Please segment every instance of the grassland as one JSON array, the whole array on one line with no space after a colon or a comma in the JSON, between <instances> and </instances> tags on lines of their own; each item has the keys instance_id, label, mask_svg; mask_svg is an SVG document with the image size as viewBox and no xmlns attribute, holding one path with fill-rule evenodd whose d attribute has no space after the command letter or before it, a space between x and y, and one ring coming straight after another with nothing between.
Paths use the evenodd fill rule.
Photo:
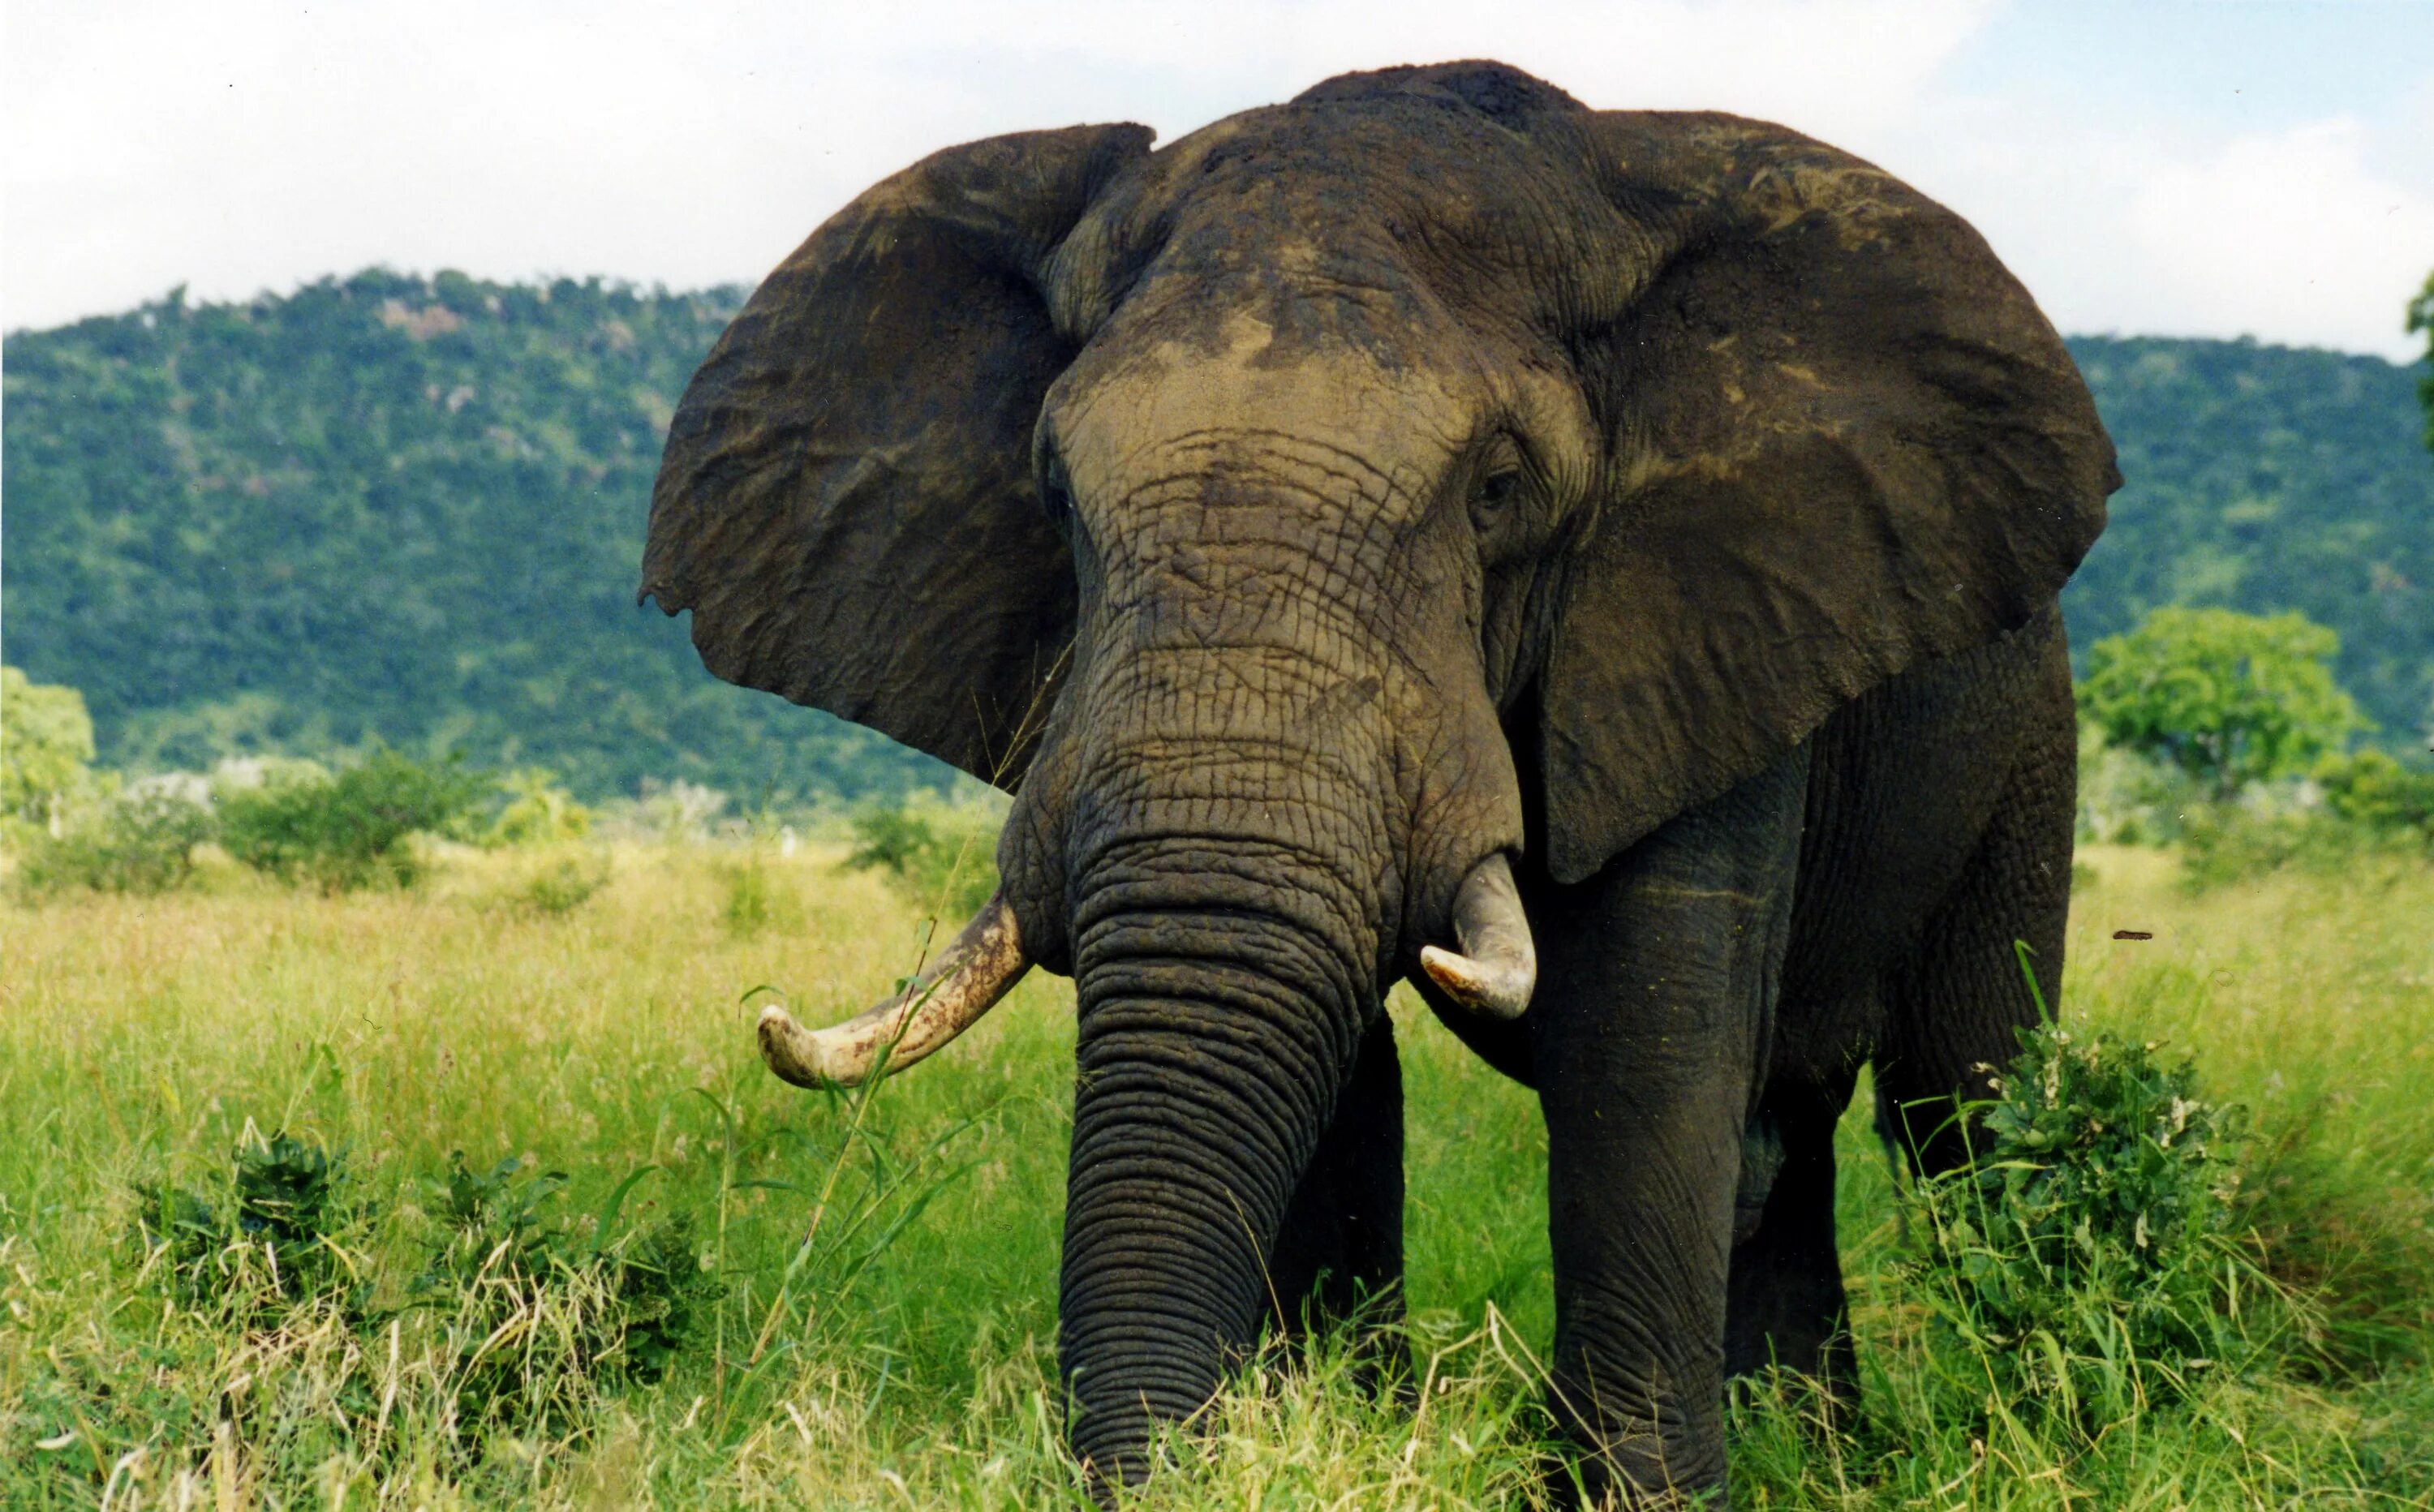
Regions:
<instances>
[{"instance_id":1,"label":"grassland","mask_svg":"<svg viewBox=\"0 0 2434 1512\"><path fill-rule=\"evenodd\" d=\"M745 858L710 848L616 850L607 887L561 913L530 906L526 858L457 858L420 892L323 899L221 875L201 893L0 909L0 1500L18 1506L404 1505L1045 1507L1077 1500L1057 1447L1053 1312L1070 1104L1070 986L1036 977L962 1043L865 1101L800 1095L765 1076L750 1049L751 989L780 990L814 1023L863 1007L918 957L917 912L873 875L839 872L831 852ZM2300 1293L2301 1344L2088 1429L2065 1429L1955 1389L1904 1254L1895 1188L1861 1113L1846 1121L1840 1204L1866 1397L1840 1433L1819 1429L1794 1394L1755 1390L1736 1410L1735 1479L1744 1507L2173 1508L2434 1506L2434 875L2420 868L2183 893L2162 852L2089 854L2074 916L2065 1017L2193 1051L2208 1089L2250 1110L2241 1216L2267 1268ZM1135 1501L1152 1507L1441 1507L1531 1504L1539 1429L1535 1357L1550 1334L1541 1135L1534 1104L1398 1001L1411 1112L1409 1245L1418 1410L1366 1402L1333 1356L1252 1370ZM592 1298L572 1282L470 1304L489 1272L414 1306L452 1150L479 1171L508 1156L568 1174L563 1211L623 1228L684 1218L687 1252L721 1290L661 1380L643 1385L588 1369L576 1338ZM343 1152L341 1249L355 1300L229 1303L180 1293L133 1233L147 1186L209 1181L239 1146L283 1129ZM470 1425L461 1390L479 1361L503 1361L558 1411Z\"/></svg>"}]
</instances>

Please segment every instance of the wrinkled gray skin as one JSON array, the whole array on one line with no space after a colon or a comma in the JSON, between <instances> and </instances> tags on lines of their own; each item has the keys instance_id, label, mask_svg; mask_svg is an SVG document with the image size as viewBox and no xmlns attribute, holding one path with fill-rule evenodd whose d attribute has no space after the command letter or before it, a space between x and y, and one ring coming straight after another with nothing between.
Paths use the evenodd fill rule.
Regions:
<instances>
[{"instance_id":1,"label":"wrinkled gray skin","mask_svg":"<svg viewBox=\"0 0 2434 1512\"><path fill-rule=\"evenodd\" d=\"M1955 1135L1930 1132L2032 1011L2012 943L2028 942L2048 994L2060 973L2074 772L2069 685L2054 595L2101 526L2113 451L2052 330L1965 224L1877 170L1782 128L1723 116L1592 111L1514 70L1477 62L1347 76L1150 151L1141 127L1072 127L952 147L870 191L773 274L704 365L675 421L652 518L643 590L683 609L713 671L882 728L1016 791L999 859L1030 958L1077 980L1080 1034L1059 1327L1073 1450L1101 1476L1133 1476L1154 1419L1191 1414L1266 1326L1393 1296L1401 1272L1401 1103L1384 988L1407 975L1472 1047L1539 1092L1548 1122L1556 1321L1551 1401L1595 1487L1631 1502L1721 1487L1723 1382L1770 1359L1842 1380L1843 1295L1833 1237L1831 1128L1869 1060L1930 1167L1955 1158ZM1414 967L1474 863L1512 855L1541 960L1534 1004L1517 1025L1462 1013Z\"/></svg>"}]
</instances>

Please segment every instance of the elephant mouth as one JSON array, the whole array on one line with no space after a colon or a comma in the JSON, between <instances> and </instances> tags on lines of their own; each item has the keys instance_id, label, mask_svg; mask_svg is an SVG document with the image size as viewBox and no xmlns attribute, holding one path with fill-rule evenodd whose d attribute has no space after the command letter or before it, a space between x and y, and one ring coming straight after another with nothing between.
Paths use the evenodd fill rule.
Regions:
<instances>
[{"instance_id":1,"label":"elephant mouth","mask_svg":"<svg viewBox=\"0 0 2434 1512\"><path fill-rule=\"evenodd\" d=\"M939 1050L977 1022L1011 991L1032 966L1014 910L1002 890L988 900L934 961L900 990L851 1020L821 1029L808 1029L777 1004L763 1009L756 1029L760 1049L768 1069L788 1083L811 1089L857 1087L888 1070L900 1070ZM1474 864L1455 892L1452 922L1456 949L1430 943L1420 949L1419 963L1438 988L1461 1010L1506 1023L1526 1011L1534 984L1537 958L1507 857L1499 851Z\"/></svg>"}]
</instances>

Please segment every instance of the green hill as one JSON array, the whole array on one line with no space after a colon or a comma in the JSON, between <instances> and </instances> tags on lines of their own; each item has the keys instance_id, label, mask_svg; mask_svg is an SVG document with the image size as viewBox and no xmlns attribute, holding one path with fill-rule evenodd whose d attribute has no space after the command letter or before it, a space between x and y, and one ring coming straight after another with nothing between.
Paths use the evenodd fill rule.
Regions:
<instances>
[{"instance_id":1,"label":"green hill","mask_svg":"<svg viewBox=\"0 0 2434 1512\"><path fill-rule=\"evenodd\" d=\"M541 287L372 271L237 305L189 305L178 294L132 313L6 338L2 624L9 662L86 691L106 764L141 768L203 765L223 753L326 751L377 736L415 751L460 749L478 762L549 764L588 795L633 791L639 779L685 777L738 792L882 797L946 780L945 769L859 728L718 683L700 669L680 622L632 604L637 555L662 430L680 387L741 297L736 289L680 295L565 280ZM2343 634L2342 675L2394 740L2421 732L2434 702L2434 462L2423 450L2410 370L2375 360L2220 342L2083 339L2072 343L2124 454L2114 524L2065 598L2081 645L2166 601L2301 609Z\"/></svg>"},{"instance_id":2,"label":"green hill","mask_svg":"<svg viewBox=\"0 0 2434 1512\"><path fill-rule=\"evenodd\" d=\"M2427 453L2414 370L2374 358L2228 341L2076 338L2068 342L2117 446L2125 484L2113 500L2110 524L2063 597L2075 647L2130 628L2148 609L2166 603L2231 607L2257 614L2294 608L2341 635L2338 674L2379 725L2383 743L2421 749L2434 722L2434 456Z\"/></svg>"},{"instance_id":3,"label":"green hill","mask_svg":"<svg viewBox=\"0 0 2434 1512\"><path fill-rule=\"evenodd\" d=\"M630 793L644 776L703 781L745 796L825 791L855 799L948 780L948 770L858 727L719 683L701 669L681 623L633 603L639 548L664 428L682 385L741 298L738 290L676 296L566 280L542 287L370 272L239 305L189 306L177 295L133 313L6 340L6 654L39 680L68 682L86 691L107 765L194 767L228 752L326 750L377 737L420 752L458 748L479 762L548 764L586 794Z\"/></svg>"}]
</instances>

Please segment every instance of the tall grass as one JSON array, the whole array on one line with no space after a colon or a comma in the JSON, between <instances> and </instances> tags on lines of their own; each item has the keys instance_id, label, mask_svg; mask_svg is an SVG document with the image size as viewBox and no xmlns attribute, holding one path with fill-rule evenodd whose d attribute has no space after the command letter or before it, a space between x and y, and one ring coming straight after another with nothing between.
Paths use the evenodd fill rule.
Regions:
<instances>
[{"instance_id":1,"label":"tall grass","mask_svg":"<svg viewBox=\"0 0 2434 1512\"><path fill-rule=\"evenodd\" d=\"M0 913L0 1502L29 1506L628 1504L1028 1507L1081 1504L1057 1442L1054 1304L1071 1102L1071 987L1036 977L949 1052L865 1096L808 1096L766 1077L751 1048L759 994L778 991L808 1023L857 1012L911 968L928 912L832 848L754 858L780 909L737 928L730 858L709 847L626 847L579 908L502 907L525 886L511 858L455 857L419 893L299 895L233 872L167 898L81 897ZM1861 1507L2425 1506L2434 1491L2434 879L2423 869L2352 878L2287 875L2191 897L2162 853L2096 849L2074 915L2065 1021L2191 1053L2209 1095L2247 1105L2253 1134L2235 1217L2264 1271L2312 1299L2310 1346L2086 1422L2022 1410L1941 1336L1863 1102L1842 1130L1841 1216L1863 1395L1830 1432L1795 1385L1757 1384L1735 1410L1734 1474L1741 1505ZM1135 1500L1141 1506L1527 1506L1539 1481L1539 1361L1551 1327L1536 1104L1398 1001L1410 1113L1410 1264L1416 1407L1364 1397L1339 1350L1254 1365ZM341 1156L328 1284L257 1290L246 1310L163 1284L144 1235L146 1194L227 1181L233 1154L283 1132ZM450 1221L446 1184L457 1150L468 1172L563 1170L556 1255L579 1257L593 1238L677 1224L705 1291L660 1374L597 1368L613 1271L510 1266L486 1250L416 1294ZM466 1389L491 1337L506 1388L554 1405L503 1416L477 1413Z\"/></svg>"}]
</instances>

